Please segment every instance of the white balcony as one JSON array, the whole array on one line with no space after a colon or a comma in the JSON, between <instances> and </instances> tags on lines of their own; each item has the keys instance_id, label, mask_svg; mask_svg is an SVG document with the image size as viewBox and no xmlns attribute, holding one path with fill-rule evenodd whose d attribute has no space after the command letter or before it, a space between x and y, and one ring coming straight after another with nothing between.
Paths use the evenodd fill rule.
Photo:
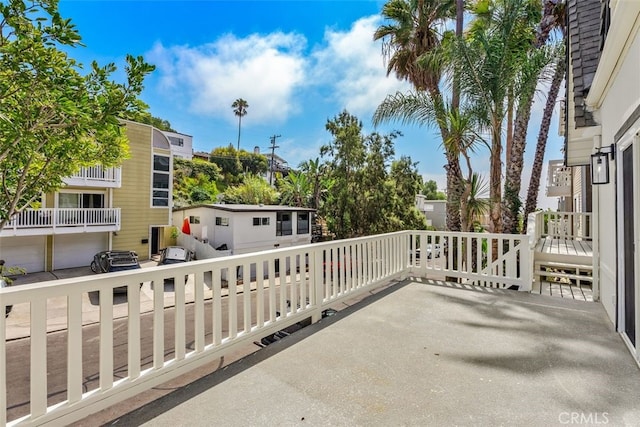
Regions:
<instances>
[{"instance_id":1,"label":"white balcony","mask_svg":"<svg viewBox=\"0 0 640 427\"><path fill-rule=\"evenodd\" d=\"M0 232L0 237L63 234L94 232L120 231L120 208L45 208L43 209L27 209L15 215Z\"/></svg>"},{"instance_id":2,"label":"white balcony","mask_svg":"<svg viewBox=\"0 0 640 427\"><path fill-rule=\"evenodd\" d=\"M553 160L549 162L546 195L549 197L567 197L572 195L572 172L571 167L565 167L562 160Z\"/></svg>"},{"instance_id":3,"label":"white balcony","mask_svg":"<svg viewBox=\"0 0 640 427\"><path fill-rule=\"evenodd\" d=\"M106 168L99 165L97 166L87 167L83 167L75 174L64 179L64 182L69 186L93 187L108 188L121 188L121 167L112 167Z\"/></svg>"},{"instance_id":4,"label":"white balcony","mask_svg":"<svg viewBox=\"0 0 640 427\"><path fill-rule=\"evenodd\" d=\"M440 275L458 277L460 284L482 283L495 288L518 287L524 291L531 287L529 264L530 249L527 236L471 233L420 232L409 231L219 258L28 285L0 289L0 310L13 305L13 311L7 319L0 318L0 424L9 417L13 424L67 424L165 382L201 365L226 357L268 335L307 319L319 321L324 310L370 293L378 287L409 276ZM30 382L30 397L17 396L18 389L7 383L7 364L16 354L7 339L24 330L22 323L11 326L14 313L29 324L30 355L21 355L31 362L20 366L27 371L18 376ZM164 338L165 278L173 278L170 290L176 317L174 350L167 354ZM47 340L47 332L62 326L67 333L66 360L49 360L58 353ZM98 336L85 343L82 326L90 319L100 322ZM54 384L47 375L59 361L67 372L62 384ZM418 256L417 248L438 243L443 249L440 256ZM66 309L57 311L55 320L48 318L48 301L65 301ZM16 399L31 401L25 418L11 410ZM126 304L113 298L113 289L124 285L128 287ZM58 393L49 400L48 387L66 391L62 402ZM124 347L114 353L114 332ZM140 347L153 340L152 355ZM195 309L195 317L185 320L186 310ZM88 376L100 379L89 387L85 381ZM83 303L89 293L95 296L89 302ZM84 348L98 342L99 348ZM486 248L501 248L494 253ZM151 328L145 322L153 318Z\"/></svg>"}]
</instances>

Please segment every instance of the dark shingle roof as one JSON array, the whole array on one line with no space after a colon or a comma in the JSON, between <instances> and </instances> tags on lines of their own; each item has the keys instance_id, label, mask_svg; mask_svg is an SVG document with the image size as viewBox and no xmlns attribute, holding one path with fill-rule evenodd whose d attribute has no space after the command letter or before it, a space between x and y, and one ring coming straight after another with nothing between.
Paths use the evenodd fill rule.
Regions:
<instances>
[{"instance_id":1,"label":"dark shingle roof","mask_svg":"<svg viewBox=\"0 0 640 427\"><path fill-rule=\"evenodd\" d=\"M575 124L577 128L597 125L590 112L586 111L584 101L591 86L600 56L601 0L568 0L568 29L574 89L573 95L575 106Z\"/></svg>"}]
</instances>

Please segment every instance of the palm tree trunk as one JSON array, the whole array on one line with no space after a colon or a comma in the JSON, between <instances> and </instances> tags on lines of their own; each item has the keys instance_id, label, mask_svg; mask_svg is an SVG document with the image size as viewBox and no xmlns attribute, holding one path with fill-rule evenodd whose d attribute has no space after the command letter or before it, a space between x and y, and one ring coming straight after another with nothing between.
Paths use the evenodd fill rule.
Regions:
<instances>
[{"instance_id":1,"label":"palm tree trunk","mask_svg":"<svg viewBox=\"0 0 640 427\"><path fill-rule=\"evenodd\" d=\"M490 159L490 216L493 227L492 233L502 233L501 213L502 185L501 179L502 175L502 167L501 156L502 152L501 131L500 122L494 121L494 125L492 131L492 145Z\"/></svg>"},{"instance_id":2,"label":"palm tree trunk","mask_svg":"<svg viewBox=\"0 0 640 427\"><path fill-rule=\"evenodd\" d=\"M239 117L238 136L237 149L239 152L240 148L240 144L241 126L241 115L237 116Z\"/></svg>"},{"instance_id":3,"label":"palm tree trunk","mask_svg":"<svg viewBox=\"0 0 640 427\"><path fill-rule=\"evenodd\" d=\"M502 215L502 220L503 232L510 233L518 233L518 216L522 204L519 194L520 193L524 154L526 143L527 130L530 118L534 98L533 91L524 95L520 100L516 114L513 139L511 146L511 154L507 157L511 160L507 163L506 171Z\"/></svg>"},{"instance_id":4,"label":"palm tree trunk","mask_svg":"<svg viewBox=\"0 0 640 427\"><path fill-rule=\"evenodd\" d=\"M538 137L530 181L528 189L524 213L525 220L536 208L540 181L543 165L550 124L560 87L565 76L566 65L562 54L558 59L544 110L540 129Z\"/></svg>"}]
</instances>

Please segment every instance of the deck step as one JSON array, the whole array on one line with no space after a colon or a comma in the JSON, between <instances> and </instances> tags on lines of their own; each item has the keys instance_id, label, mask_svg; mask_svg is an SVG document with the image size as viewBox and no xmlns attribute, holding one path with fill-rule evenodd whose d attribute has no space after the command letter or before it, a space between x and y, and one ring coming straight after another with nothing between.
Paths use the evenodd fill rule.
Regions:
<instances>
[{"instance_id":1,"label":"deck step","mask_svg":"<svg viewBox=\"0 0 640 427\"><path fill-rule=\"evenodd\" d=\"M564 273L550 272L539 270L534 273L538 276L552 277L572 279L578 281L586 281L593 282L593 277L589 275L584 275Z\"/></svg>"},{"instance_id":2,"label":"deck step","mask_svg":"<svg viewBox=\"0 0 640 427\"><path fill-rule=\"evenodd\" d=\"M577 269L587 271L591 271L593 268L593 266L589 264L577 264L565 262L543 261L535 261L536 269L538 269L542 266L553 268L564 269Z\"/></svg>"}]
</instances>

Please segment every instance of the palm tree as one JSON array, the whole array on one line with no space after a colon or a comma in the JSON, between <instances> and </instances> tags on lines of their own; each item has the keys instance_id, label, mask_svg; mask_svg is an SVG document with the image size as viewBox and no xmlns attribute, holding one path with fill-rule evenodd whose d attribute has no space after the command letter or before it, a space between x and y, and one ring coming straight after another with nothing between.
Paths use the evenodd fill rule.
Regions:
<instances>
[{"instance_id":1,"label":"palm tree","mask_svg":"<svg viewBox=\"0 0 640 427\"><path fill-rule=\"evenodd\" d=\"M394 71L398 78L409 81L418 92L427 91L437 105L433 110L442 117L446 109L439 85L444 67L441 54L442 30L446 21L456 16L456 0L391 0L383 6L382 16L392 23L380 26L374 34L374 40L383 39L383 54L387 62L387 76ZM458 203L461 192L462 176L457 153L445 150L447 161L447 229L454 231L460 230L460 215ZM385 101L386 105L380 107L373 118L376 124L403 116L404 112L390 109L395 105L402 108L396 101L404 97L400 92L395 95L389 95ZM449 129L445 126L446 120L436 120L443 140L448 139Z\"/></svg>"},{"instance_id":2,"label":"palm tree","mask_svg":"<svg viewBox=\"0 0 640 427\"><path fill-rule=\"evenodd\" d=\"M528 215L536 209L540 179L542 171L546 146L550 124L559 90L566 73L565 53L561 48L556 61L556 66L549 91L540 127L525 206L524 217L526 219ZM566 35L565 20L566 11L564 2L559 2L552 0L545 0L543 16L539 28L541 34L549 33L554 29L558 29L561 36L559 43L563 49L564 47Z\"/></svg>"},{"instance_id":3,"label":"palm tree","mask_svg":"<svg viewBox=\"0 0 640 427\"><path fill-rule=\"evenodd\" d=\"M532 0L496 0L491 2L479 2L475 11L481 18L476 18L464 38L458 39L450 53L451 63L459 80L460 88L465 100L474 112L474 116L483 119L480 124L483 131L491 136L490 173L489 179L491 211L491 220L494 232L502 232L501 204L502 200L502 138L503 126L508 104L508 96L522 67L523 59L530 48L531 42L525 43L527 31L532 29L528 26L535 11Z\"/></svg>"},{"instance_id":4,"label":"palm tree","mask_svg":"<svg viewBox=\"0 0 640 427\"><path fill-rule=\"evenodd\" d=\"M247 109L250 105L244 99L238 98L233 102L232 106L235 115L238 116L238 136L237 149L239 152L240 148L241 123L243 115L244 117L247 113Z\"/></svg>"},{"instance_id":5,"label":"palm tree","mask_svg":"<svg viewBox=\"0 0 640 427\"><path fill-rule=\"evenodd\" d=\"M543 5L543 13L540 18L531 44L530 51L523 64L522 72L519 80L525 82L518 90L519 95L515 124L514 136L510 151L508 155L507 169L505 178L503 216L503 231L513 233L518 232L518 217L522 203L519 196L522 178L523 158L526 142L527 130L533 104L536 83L541 80L546 79L549 73L549 65L556 57L565 58L562 52L563 42L558 42L555 46L545 47L553 31L559 29L561 33L564 22L564 5L556 0L544 0ZM556 91L552 98L552 106L549 114L552 114L553 106L563 76L553 78L552 83L555 87L550 88L549 98L552 96L551 92ZM549 127L544 137L545 146ZM536 200L537 198L537 187L539 176L536 184ZM540 8L539 3L535 4L536 9ZM544 146L541 151L544 156ZM556 67L556 72L561 71ZM545 127L541 125L541 131ZM550 116L546 120L550 121Z\"/></svg>"}]
</instances>

